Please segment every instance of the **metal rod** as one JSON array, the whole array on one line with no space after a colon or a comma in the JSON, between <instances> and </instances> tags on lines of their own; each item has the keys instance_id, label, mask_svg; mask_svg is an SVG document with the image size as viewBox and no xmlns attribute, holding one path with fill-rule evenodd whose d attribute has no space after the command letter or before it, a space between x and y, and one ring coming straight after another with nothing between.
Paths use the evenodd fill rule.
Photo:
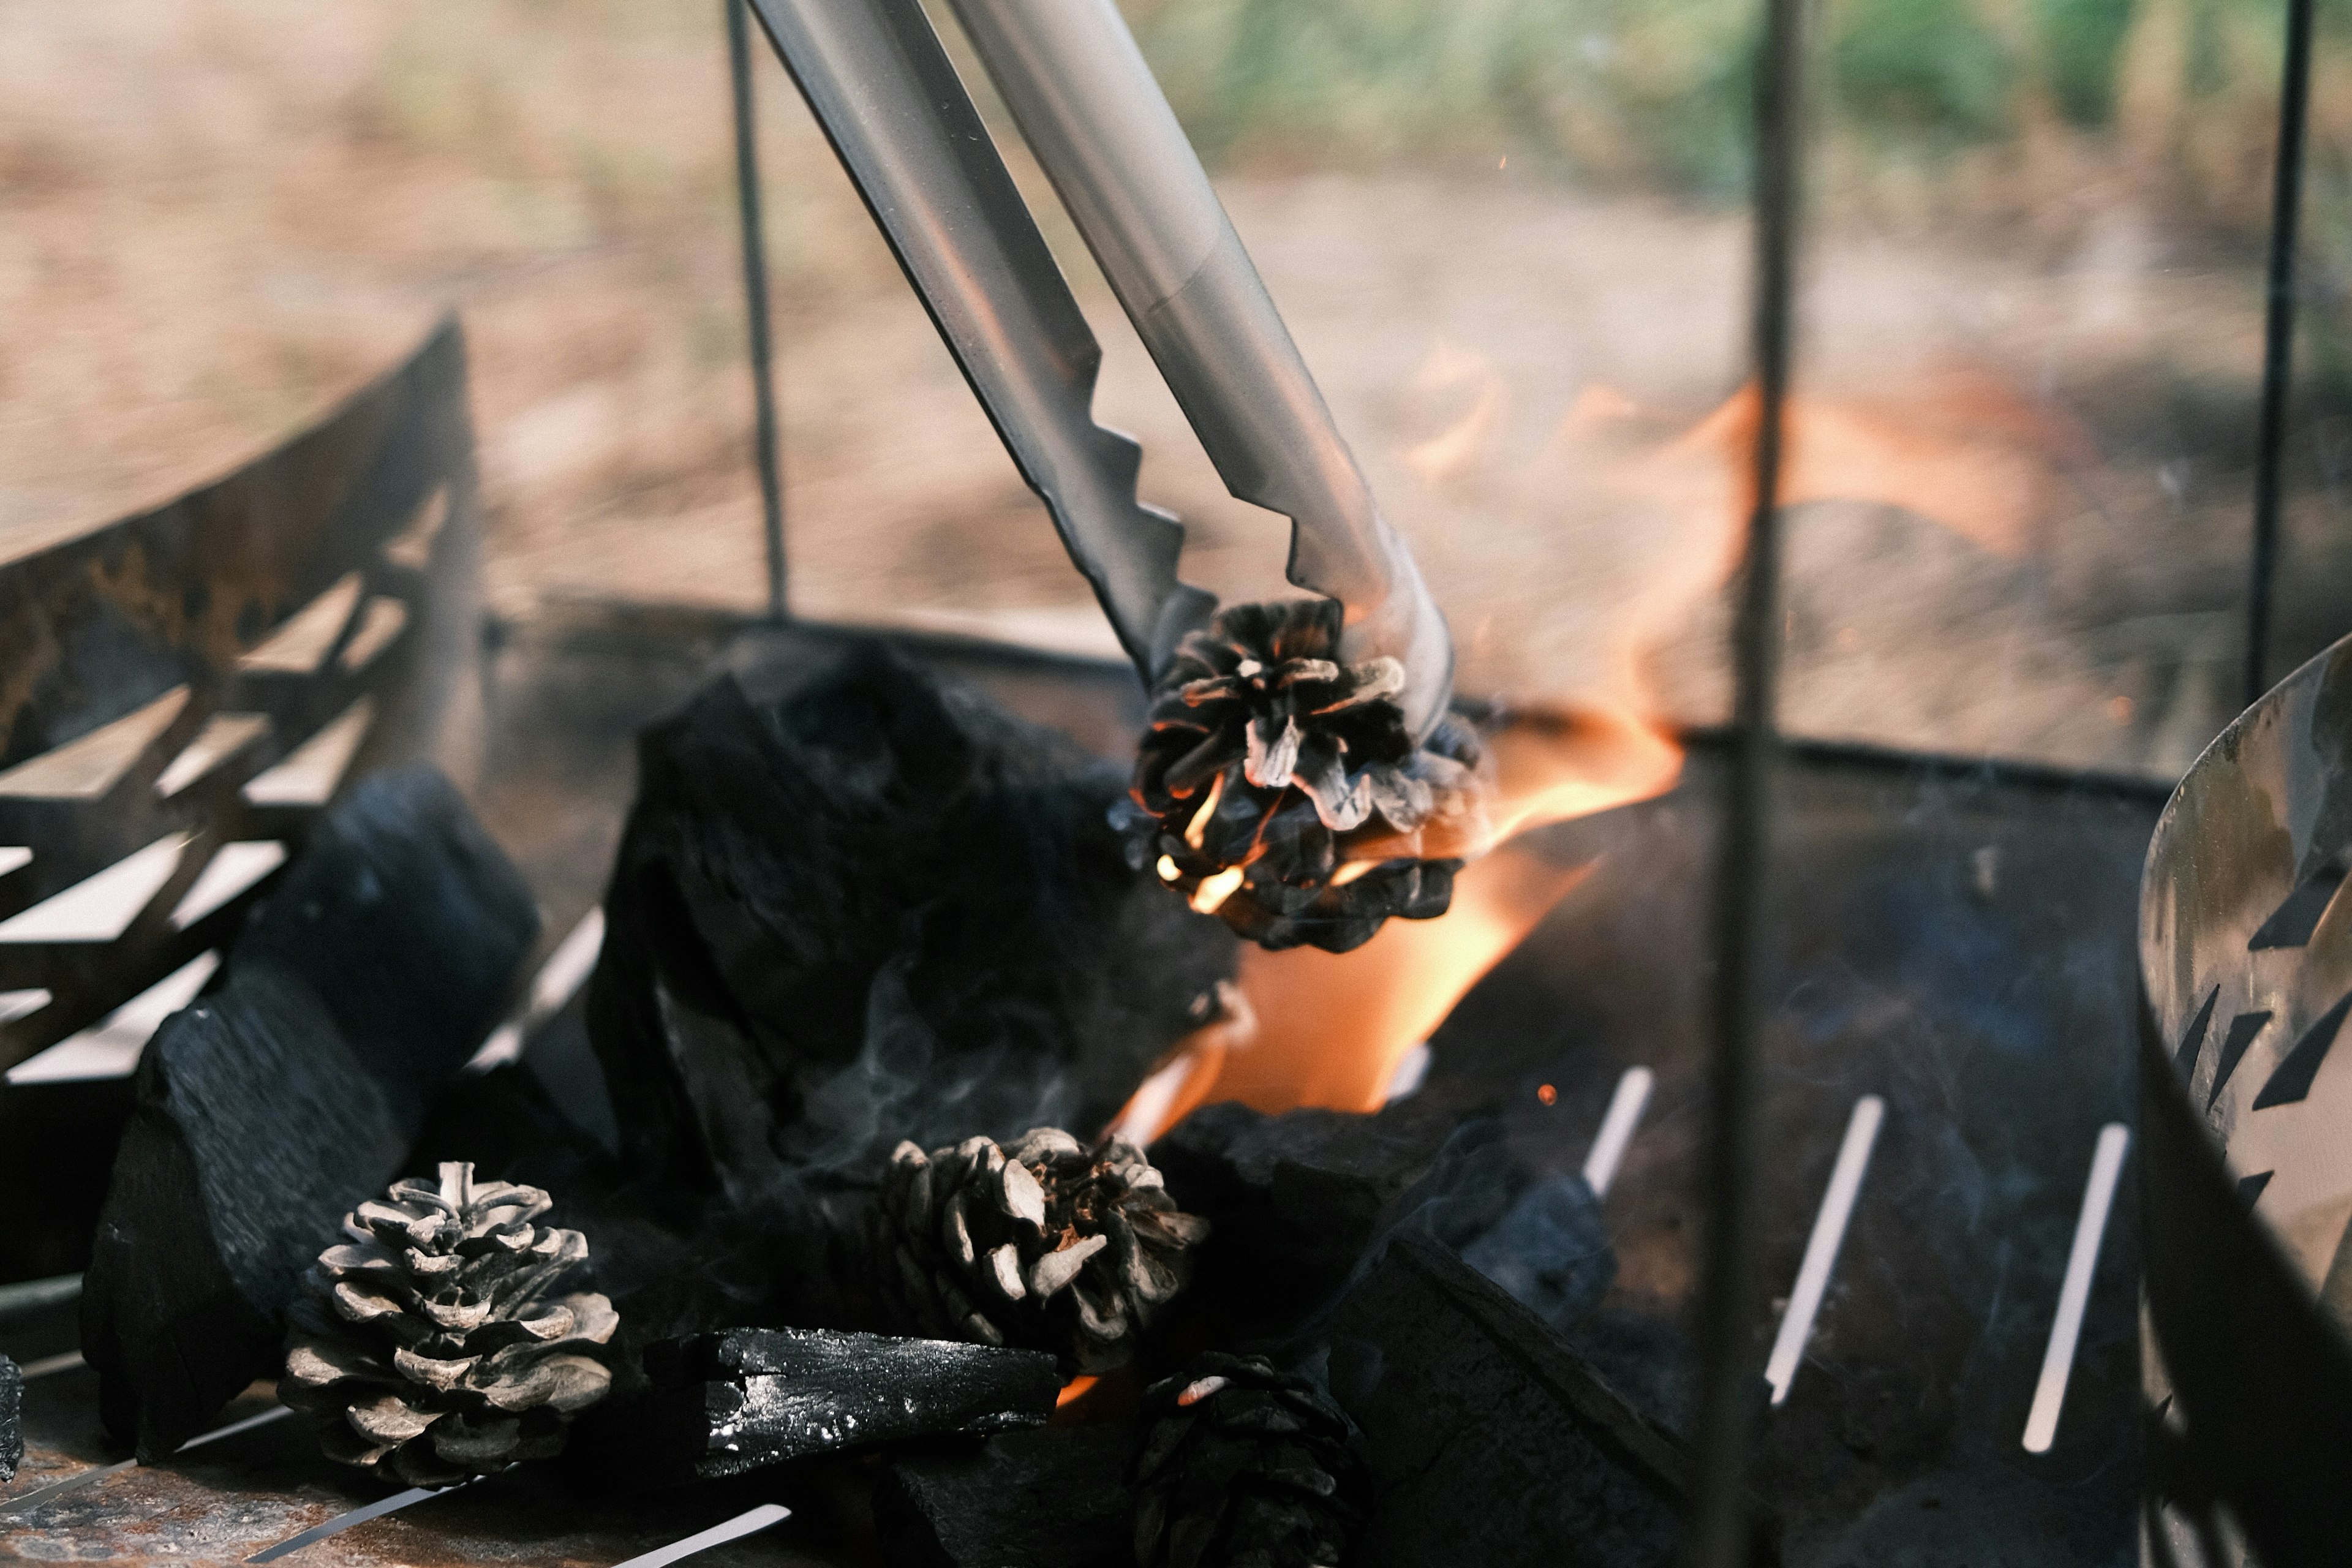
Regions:
<instances>
[{"instance_id":1,"label":"metal rod","mask_svg":"<svg viewBox=\"0 0 2352 1568\"><path fill-rule=\"evenodd\" d=\"M2314 0L2288 0L2267 276L2265 337L2244 658L2244 703L2250 707L2268 688L2266 669L2280 531L2281 480L2295 315L2294 283L2310 79Z\"/></svg>"},{"instance_id":2,"label":"metal rod","mask_svg":"<svg viewBox=\"0 0 2352 1568\"><path fill-rule=\"evenodd\" d=\"M761 491L769 581L769 616L777 622L786 618L787 608L781 456L773 379L768 289L754 123L754 110L746 0L721 0L726 15L732 89L737 183L742 242L749 342L755 395L757 458Z\"/></svg>"},{"instance_id":3,"label":"metal rod","mask_svg":"<svg viewBox=\"0 0 2352 1568\"><path fill-rule=\"evenodd\" d=\"M1684 1556L1690 1568L1729 1568L1748 1558L1745 1475L1748 1427L1761 1391L1751 1350L1758 1304L1758 1070L1765 894L1777 746L1776 692L1781 635L1779 510L1790 374L1802 150L1805 0L1766 0L1765 28L1757 70L1753 350L1758 401L1752 502L1732 643L1736 691L1716 896L1713 1050L1705 1175L1709 1202L1697 1324L1700 1361L1694 1488Z\"/></svg>"}]
</instances>

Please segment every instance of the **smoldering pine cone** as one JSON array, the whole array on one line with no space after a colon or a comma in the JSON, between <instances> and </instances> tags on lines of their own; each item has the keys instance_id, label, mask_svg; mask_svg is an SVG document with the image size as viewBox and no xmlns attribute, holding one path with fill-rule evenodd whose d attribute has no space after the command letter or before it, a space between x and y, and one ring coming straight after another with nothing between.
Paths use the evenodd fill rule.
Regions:
<instances>
[{"instance_id":1,"label":"smoldering pine cone","mask_svg":"<svg viewBox=\"0 0 2352 1568\"><path fill-rule=\"evenodd\" d=\"M1307 943L1340 952L1363 943L1387 918L1430 919L1446 910L1463 851L1484 837L1486 793L1480 745L1469 726L1450 716L1423 742L1415 742L1398 700L1405 672L1392 657L1344 667L1337 659L1342 613L1338 602L1321 599L1231 606L1186 637L1157 686L1129 798L1113 815L1127 834L1130 858L1239 932L1276 950Z\"/></svg>"},{"instance_id":2,"label":"smoldering pine cone","mask_svg":"<svg viewBox=\"0 0 2352 1568\"><path fill-rule=\"evenodd\" d=\"M328 1248L304 1279L307 1298L296 1305L280 1396L285 1404L320 1417L322 1445L331 1457L408 1486L441 1486L561 1451L569 1420L606 1394L612 1374L594 1352L614 1334L618 1316L604 1295L570 1289L588 1255L581 1232L533 1224L551 1205L544 1190L508 1183L474 1181L470 1163L442 1163L437 1183L405 1179L345 1217L348 1243Z\"/></svg>"},{"instance_id":3,"label":"smoldering pine cone","mask_svg":"<svg viewBox=\"0 0 2352 1568\"><path fill-rule=\"evenodd\" d=\"M1365 1517L1369 1475L1350 1442L1353 1427L1342 1411L1305 1379L1282 1373L1265 1359L1213 1352L1198 1356L1178 1375L1152 1385L1145 1394L1133 1479L1136 1492L1135 1559L1140 1568L1325 1568L1339 1563Z\"/></svg>"},{"instance_id":4,"label":"smoldering pine cone","mask_svg":"<svg viewBox=\"0 0 2352 1568\"><path fill-rule=\"evenodd\" d=\"M877 1296L902 1332L1052 1351L1082 1373L1097 1373L1129 1362L1141 1331L1190 1279L1192 1248L1208 1235L1208 1221L1179 1211L1157 1171L1137 1147L1115 1136L1091 1151L1065 1131L1033 1129L1008 1150L982 1136L928 1154L909 1141L896 1149L875 1203L872 1249Z\"/></svg>"}]
</instances>

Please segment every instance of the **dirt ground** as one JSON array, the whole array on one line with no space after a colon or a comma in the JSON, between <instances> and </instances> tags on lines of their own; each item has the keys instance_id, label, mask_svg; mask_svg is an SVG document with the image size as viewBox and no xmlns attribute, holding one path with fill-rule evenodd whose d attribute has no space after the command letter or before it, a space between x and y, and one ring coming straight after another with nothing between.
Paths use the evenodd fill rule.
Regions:
<instances>
[{"instance_id":1,"label":"dirt ground","mask_svg":"<svg viewBox=\"0 0 2352 1568\"><path fill-rule=\"evenodd\" d=\"M724 53L717 6L223 0L163 7L88 0L0 10L0 557L170 496L276 439L398 355L446 309L465 319L490 519L490 599L514 616L554 598L612 595L758 607L765 594L742 340ZM1803 733L2173 773L2232 710L2260 325L2255 263L2170 235L2120 173L2090 169L2057 180L2042 222L1989 232L1923 213L1899 225L1825 201L1809 260L1791 545L1788 727ZM1457 632L1465 689L1628 700L1700 720L1722 710L1720 578L1740 517L1748 229L1742 215L1517 173L1501 162L1412 170L1239 169L1219 185L1387 510L1411 538ZM773 60L759 70L784 422L793 608L808 616L950 626L1070 647L1108 647L1108 631ZM1228 498L1057 213L1046 224L1106 343L1099 415L1145 443L1144 494L1187 520L1187 575L1231 597L1277 592L1286 528ZM2320 563L2335 526L2328 426L2298 435L2288 640L2334 636Z\"/></svg>"}]
</instances>

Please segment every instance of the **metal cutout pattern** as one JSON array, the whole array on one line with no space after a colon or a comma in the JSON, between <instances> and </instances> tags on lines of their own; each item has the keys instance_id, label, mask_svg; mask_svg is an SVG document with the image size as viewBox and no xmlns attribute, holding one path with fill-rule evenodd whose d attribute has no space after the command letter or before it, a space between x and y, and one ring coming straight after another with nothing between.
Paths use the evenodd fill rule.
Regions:
<instances>
[{"instance_id":1,"label":"metal cutout pattern","mask_svg":"<svg viewBox=\"0 0 2352 1568\"><path fill-rule=\"evenodd\" d=\"M448 681L475 642L476 480L460 331L446 320L409 358L309 429L223 479L161 506L0 565L0 664L12 678L0 700L0 1071L89 1033L222 943L347 779L429 747ZM0 1089L0 1122L16 1099L35 1089Z\"/></svg>"},{"instance_id":2,"label":"metal cutout pattern","mask_svg":"<svg viewBox=\"0 0 2352 1568\"><path fill-rule=\"evenodd\" d=\"M2165 1460L2147 1471L2149 1531L2170 1549L2224 1516L2242 1528L2242 1541L2195 1548L2210 1564L2334 1563L2352 1528L2352 1500L2339 1482L2352 1468L2352 1274L2339 1270L2352 1193L2352 1076L2333 1050L2352 1005L2352 902L2342 895L2352 851L2352 638L2300 668L2232 723L2188 773L2152 836L2140 897L2140 969L2147 1009L2141 1092L2147 1175L2147 1361L2152 1401L2171 1397L2160 1424ZM2219 1017L2231 1019L2204 1083L2205 1043Z\"/></svg>"}]
</instances>

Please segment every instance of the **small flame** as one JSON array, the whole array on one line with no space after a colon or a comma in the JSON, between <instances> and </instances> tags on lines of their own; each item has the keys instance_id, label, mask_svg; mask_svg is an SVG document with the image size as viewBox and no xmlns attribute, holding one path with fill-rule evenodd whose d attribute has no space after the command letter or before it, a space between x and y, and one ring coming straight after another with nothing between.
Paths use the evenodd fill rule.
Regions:
<instances>
[{"instance_id":1,"label":"small flame","mask_svg":"<svg viewBox=\"0 0 2352 1568\"><path fill-rule=\"evenodd\" d=\"M1097 1385L1098 1379L1094 1375L1082 1374L1074 1378L1061 1389L1057 1396L1057 1408L1066 1407L1081 1399Z\"/></svg>"}]
</instances>

